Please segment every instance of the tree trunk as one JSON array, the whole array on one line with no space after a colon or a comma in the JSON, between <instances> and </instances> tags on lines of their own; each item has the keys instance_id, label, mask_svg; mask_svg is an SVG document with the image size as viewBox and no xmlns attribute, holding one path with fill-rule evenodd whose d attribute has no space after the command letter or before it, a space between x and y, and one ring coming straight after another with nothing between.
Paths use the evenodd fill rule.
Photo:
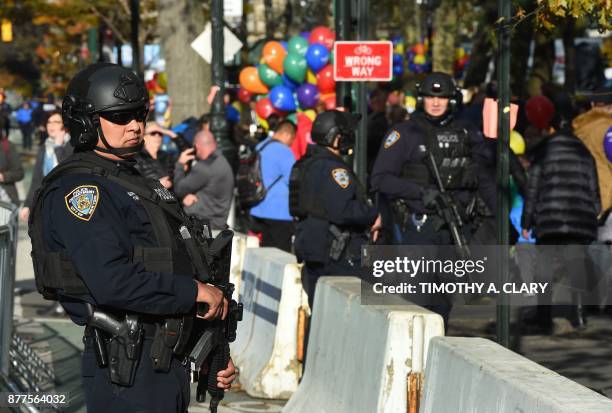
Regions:
<instances>
[{"instance_id":1,"label":"tree trunk","mask_svg":"<svg viewBox=\"0 0 612 413\"><path fill-rule=\"evenodd\" d=\"M454 0L443 0L440 7L435 11L433 25L434 29L433 48L433 71L438 72L442 72L453 75L453 69L455 54L455 41L457 37L458 25L456 9L456 5Z\"/></svg>"},{"instance_id":2,"label":"tree trunk","mask_svg":"<svg viewBox=\"0 0 612 413\"><path fill-rule=\"evenodd\" d=\"M403 16L407 20L404 26L404 31L406 51L416 44L422 42L421 23L421 11L420 9L413 0L402 0Z\"/></svg>"},{"instance_id":3,"label":"tree trunk","mask_svg":"<svg viewBox=\"0 0 612 413\"><path fill-rule=\"evenodd\" d=\"M480 23L475 36L474 45L470 55L470 61L467 70L464 82L464 87L480 86L485 80L491 58L493 54L492 44L493 44L491 31L497 16L496 2L486 2L484 17L483 21Z\"/></svg>"},{"instance_id":4,"label":"tree trunk","mask_svg":"<svg viewBox=\"0 0 612 413\"><path fill-rule=\"evenodd\" d=\"M542 85L551 81L552 77L552 71L555 60L554 45L552 37L546 33L540 32L535 34L535 45L532 71L528 83L528 94L531 96L542 94L541 87Z\"/></svg>"},{"instance_id":5,"label":"tree trunk","mask_svg":"<svg viewBox=\"0 0 612 413\"><path fill-rule=\"evenodd\" d=\"M172 122L177 123L190 116L198 117L210 109L206 99L211 83L211 72L210 65L203 60L190 46L191 42L203 31L205 25L203 9L197 0L157 0L159 33L166 63L166 71L168 75L168 92L172 105Z\"/></svg>"},{"instance_id":6,"label":"tree trunk","mask_svg":"<svg viewBox=\"0 0 612 413\"><path fill-rule=\"evenodd\" d=\"M565 82L564 87L567 92L571 94L574 94L576 87L576 63L575 34L575 19L569 16L565 21L565 25L563 29L563 41L565 60Z\"/></svg>"}]
</instances>

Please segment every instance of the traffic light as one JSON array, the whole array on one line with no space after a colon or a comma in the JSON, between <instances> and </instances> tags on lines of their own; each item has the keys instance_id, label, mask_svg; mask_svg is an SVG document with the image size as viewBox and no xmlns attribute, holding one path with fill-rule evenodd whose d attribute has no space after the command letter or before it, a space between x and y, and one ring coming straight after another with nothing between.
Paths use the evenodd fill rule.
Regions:
<instances>
[{"instance_id":1,"label":"traffic light","mask_svg":"<svg viewBox=\"0 0 612 413\"><path fill-rule=\"evenodd\" d=\"M1 30L1 40L4 42L12 42L13 39L12 24L8 19L3 19L2 18L0 32Z\"/></svg>"}]
</instances>

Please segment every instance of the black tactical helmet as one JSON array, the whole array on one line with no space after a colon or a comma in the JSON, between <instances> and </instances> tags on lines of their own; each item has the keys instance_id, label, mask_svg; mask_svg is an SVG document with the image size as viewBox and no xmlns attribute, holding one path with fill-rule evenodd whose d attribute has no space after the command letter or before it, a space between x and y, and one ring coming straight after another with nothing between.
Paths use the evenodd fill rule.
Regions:
<instances>
[{"instance_id":1,"label":"black tactical helmet","mask_svg":"<svg viewBox=\"0 0 612 413\"><path fill-rule=\"evenodd\" d=\"M450 98L455 97L457 87L452 77L444 73L439 72L435 72L426 76L422 82L418 87L419 96L433 96Z\"/></svg>"},{"instance_id":2,"label":"black tactical helmet","mask_svg":"<svg viewBox=\"0 0 612 413\"><path fill-rule=\"evenodd\" d=\"M311 138L315 143L326 146L332 146L337 135L342 135L341 146L347 148L351 146L354 139L354 133L357 127L361 115L357 114L353 114L336 110L329 110L319 113L314 121L311 132Z\"/></svg>"},{"instance_id":3,"label":"black tactical helmet","mask_svg":"<svg viewBox=\"0 0 612 413\"><path fill-rule=\"evenodd\" d=\"M89 66L75 75L69 84L62 105L62 114L63 120L71 135L71 144L79 151L91 150L95 148L99 133L106 145L110 148L102 133L99 121L100 113L132 113L137 120L141 121L145 119L149 106L149 99L144 83L137 75L127 68L111 63L97 63ZM130 151L114 150L125 153Z\"/></svg>"}]
</instances>

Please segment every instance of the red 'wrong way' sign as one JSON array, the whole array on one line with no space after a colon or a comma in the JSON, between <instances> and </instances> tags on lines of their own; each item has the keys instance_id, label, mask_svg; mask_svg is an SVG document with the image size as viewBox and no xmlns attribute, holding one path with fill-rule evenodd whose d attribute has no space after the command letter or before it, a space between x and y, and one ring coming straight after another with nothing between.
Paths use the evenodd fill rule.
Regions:
<instances>
[{"instance_id":1,"label":"red 'wrong way' sign","mask_svg":"<svg viewBox=\"0 0 612 413\"><path fill-rule=\"evenodd\" d=\"M336 41L334 45L334 79L337 81L390 81L392 78L392 60L393 44L389 41Z\"/></svg>"}]
</instances>

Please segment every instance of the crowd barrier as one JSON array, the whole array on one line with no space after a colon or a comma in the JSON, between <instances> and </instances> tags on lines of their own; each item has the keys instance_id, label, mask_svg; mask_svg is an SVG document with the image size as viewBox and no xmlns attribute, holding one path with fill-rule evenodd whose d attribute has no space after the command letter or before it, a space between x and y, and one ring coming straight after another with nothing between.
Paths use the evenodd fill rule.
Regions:
<instances>
[{"instance_id":1,"label":"crowd barrier","mask_svg":"<svg viewBox=\"0 0 612 413\"><path fill-rule=\"evenodd\" d=\"M12 338L14 294L13 293L15 278L16 254L17 232L17 215L18 209L12 204L4 202L0 202L0 374L8 378L9 372L10 360L9 351L11 346Z\"/></svg>"},{"instance_id":2,"label":"crowd barrier","mask_svg":"<svg viewBox=\"0 0 612 413\"><path fill-rule=\"evenodd\" d=\"M243 269L246 251L249 248L255 248L259 247L259 241L257 237L244 234L238 232L234 232L234 236L232 242L232 254L230 268L230 282L234 284L235 289L233 298L237 299L239 294L240 289L242 269Z\"/></svg>"},{"instance_id":3,"label":"crowd barrier","mask_svg":"<svg viewBox=\"0 0 612 413\"><path fill-rule=\"evenodd\" d=\"M307 299L301 285L300 268L296 263L295 256L274 248L246 248L240 291L240 300L244 305L244 318L239 324L236 341L231 345L232 358L239 370L239 381L243 389L252 397L279 399L288 399L297 388L301 372L301 365L299 361L299 314L307 305Z\"/></svg>"},{"instance_id":4,"label":"crowd barrier","mask_svg":"<svg viewBox=\"0 0 612 413\"><path fill-rule=\"evenodd\" d=\"M489 340L480 338L440 337L431 341L425 375L425 391L420 413L454 413L459 412L482 413L515 413L519 412L550 413L597 413L612 412L612 400L598 394L548 369Z\"/></svg>"},{"instance_id":5,"label":"crowd barrier","mask_svg":"<svg viewBox=\"0 0 612 413\"><path fill-rule=\"evenodd\" d=\"M430 339L444 334L443 320L440 316L416 305L361 305L360 294L360 280L354 277L322 277L317 284L307 352L304 376L297 390L283 409L284 413L332 413L416 412L424 364Z\"/></svg>"}]
</instances>

